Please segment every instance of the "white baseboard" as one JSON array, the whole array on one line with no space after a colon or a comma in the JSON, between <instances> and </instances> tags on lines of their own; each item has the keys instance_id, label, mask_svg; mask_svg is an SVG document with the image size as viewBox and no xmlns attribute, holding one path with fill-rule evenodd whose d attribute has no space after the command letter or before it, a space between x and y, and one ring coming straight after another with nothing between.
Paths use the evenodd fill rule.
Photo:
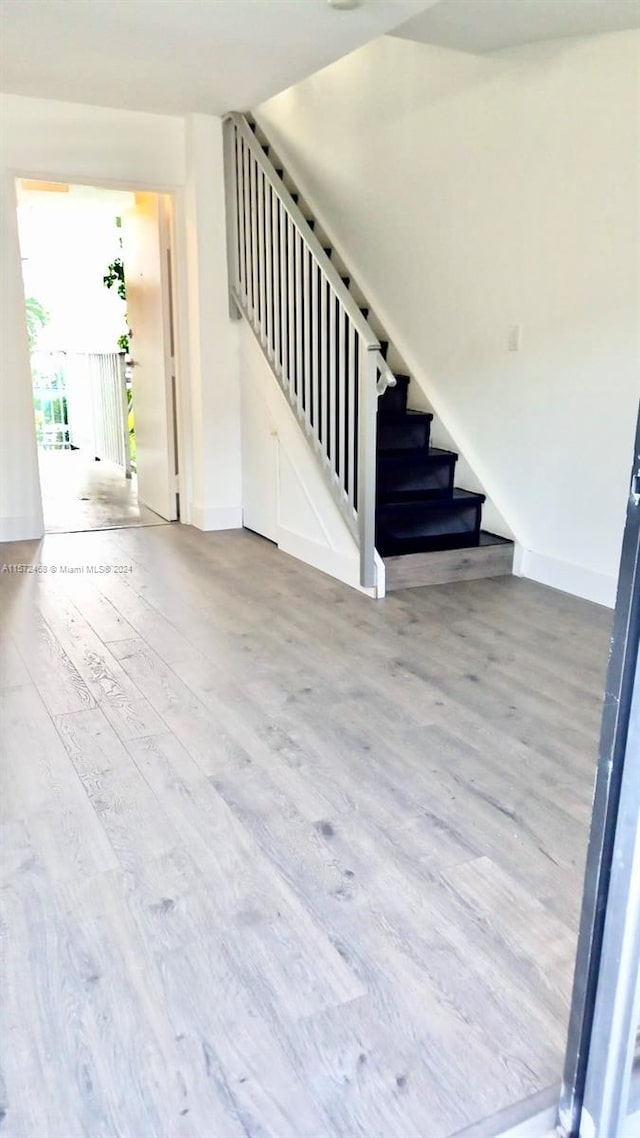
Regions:
<instances>
[{"instance_id":1,"label":"white baseboard","mask_svg":"<svg viewBox=\"0 0 640 1138\"><path fill-rule=\"evenodd\" d=\"M42 515L35 516L13 517L0 518L0 543L5 543L41 539L44 535L44 527Z\"/></svg>"},{"instance_id":2,"label":"white baseboard","mask_svg":"<svg viewBox=\"0 0 640 1138\"><path fill-rule=\"evenodd\" d=\"M339 580L375 599L384 594L384 581L381 582L382 592L377 589L364 589L359 582L359 563L357 558L352 558L329 547L315 542L292 531L279 527L277 545L280 550ZM380 580L380 570L378 566L378 580Z\"/></svg>"},{"instance_id":3,"label":"white baseboard","mask_svg":"<svg viewBox=\"0 0 640 1138\"><path fill-rule=\"evenodd\" d=\"M232 507L214 507L208 508L199 506L193 503L190 509L191 524L203 531L212 531L243 528L242 506Z\"/></svg>"},{"instance_id":4,"label":"white baseboard","mask_svg":"<svg viewBox=\"0 0 640 1138\"><path fill-rule=\"evenodd\" d=\"M514 560L514 574L527 578L610 608L615 606L617 578L545 555L516 545Z\"/></svg>"}]
</instances>

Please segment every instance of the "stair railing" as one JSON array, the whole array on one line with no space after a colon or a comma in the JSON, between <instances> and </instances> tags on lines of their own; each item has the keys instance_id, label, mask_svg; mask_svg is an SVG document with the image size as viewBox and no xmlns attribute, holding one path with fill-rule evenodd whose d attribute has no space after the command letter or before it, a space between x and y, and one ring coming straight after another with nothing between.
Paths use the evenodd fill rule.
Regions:
<instances>
[{"instance_id":1,"label":"stair railing","mask_svg":"<svg viewBox=\"0 0 640 1138\"><path fill-rule=\"evenodd\" d=\"M234 112L225 118L225 155L228 257L232 316L243 315L251 327L317 459L329 489L360 549L360 583L367 588L375 586L376 419L378 394L397 381L380 352L379 340L255 135L245 116Z\"/></svg>"}]
</instances>

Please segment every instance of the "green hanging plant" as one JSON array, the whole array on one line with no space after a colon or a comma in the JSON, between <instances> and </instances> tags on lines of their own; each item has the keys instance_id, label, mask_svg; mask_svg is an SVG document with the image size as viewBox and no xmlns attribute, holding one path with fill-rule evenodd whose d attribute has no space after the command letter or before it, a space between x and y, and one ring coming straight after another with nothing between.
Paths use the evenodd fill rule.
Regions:
<instances>
[{"instance_id":1,"label":"green hanging plant","mask_svg":"<svg viewBox=\"0 0 640 1138\"><path fill-rule=\"evenodd\" d=\"M126 300L126 287L123 263L121 257L117 257L108 265L106 274L103 277L103 283L109 289L117 285L117 294L123 301Z\"/></svg>"},{"instance_id":2,"label":"green hanging plant","mask_svg":"<svg viewBox=\"0 0 640 1138\"><path fill-rule=\"evenodd\" d=\"M126 301L126 286L124 265L121 257L117 255L107 267L107 271L103 277L103 283L108 290L116 286L117 294L121 300ZM127 331L119 336L117 342L119 350L129 354L130 350L131 329L127 327ZM119 216L115 218L116 228L121 228L122 220ZM120 248L122 248L122 239L120 236L119 241ZM126 312L125 319L128 325Z\"/></svg>"}]
</instances>

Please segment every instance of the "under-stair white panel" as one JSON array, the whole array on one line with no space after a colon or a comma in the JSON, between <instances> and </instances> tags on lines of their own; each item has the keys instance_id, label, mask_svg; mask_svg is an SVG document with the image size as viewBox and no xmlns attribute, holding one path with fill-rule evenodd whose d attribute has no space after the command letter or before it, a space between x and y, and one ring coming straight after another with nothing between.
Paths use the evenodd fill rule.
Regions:
<instances>
[{"instance_id":1,"label":"under-stair white panel","mask_svg":"<svg viewBox=\"0 0 640 1138\"><path fill-rule=\"evenodd\" d=\"M243 371L242 412L242 445L243 461L242 465L243 525L273 542L278 542L278 461L279 447L276 423L269 410L268 404L259 387L259 378L254 372L255 363L247 361ZM239 332L244 337L248 330L243 324Z\"/></svg>"},{"instance_id":2,"label":"under-stair white panel","mask_svg":"<svg viewBox=\"0 0 640 1138\"><path fill-rule=\"evenodd\" d=\"M360 567L358 548L326 486L311 450L248 325L243 321L239 329L240 339L242 390L243 513L244 525L273 541L285 552L369 595L379 597L384 595L384 563L377 558L377 585L375 590L362 589L359 583Z\"/></svg>"}]
</instances>

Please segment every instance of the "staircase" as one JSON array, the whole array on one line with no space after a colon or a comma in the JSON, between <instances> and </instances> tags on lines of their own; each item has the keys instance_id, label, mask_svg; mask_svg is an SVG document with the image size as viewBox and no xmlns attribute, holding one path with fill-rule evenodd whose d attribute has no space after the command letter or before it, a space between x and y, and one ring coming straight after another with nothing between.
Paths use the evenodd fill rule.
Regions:
<instances>
[{"instance_id":1,"label":"staircase","mask_svg":"<svg viewBox=\"0 0 640 1138\"><path fill-rule=\"evenodd\" d=\"M454 484L457 453L429 446L433 414L409 409L410 376L396 373L396 387L388 387L378 402L376 505L376 548L387 564L387 589L512 573L513 543L481 529L483 494L457 488ZM386 358L388 346L383 340L381 349Z\"/></svg>"},{"instance_id":2,"label":"staircase","mask_svg":"<svg viewBox=\"0 0 640 1138\"><path fill-rule=\"evenodd\" d=\"M387 589L507 574L512 572L513 543L481 529L483 494L455 487L456 453L430 446L432 414L410 407L410 376L390 365L400 361L343 262L321 232L254 119L232 113L226 121L231 313L244 315L256 335L276 377L315 452L332 493L360 547L362 585L375 583L375 552L385 561Z\"/></svg>"}]
</instances>

